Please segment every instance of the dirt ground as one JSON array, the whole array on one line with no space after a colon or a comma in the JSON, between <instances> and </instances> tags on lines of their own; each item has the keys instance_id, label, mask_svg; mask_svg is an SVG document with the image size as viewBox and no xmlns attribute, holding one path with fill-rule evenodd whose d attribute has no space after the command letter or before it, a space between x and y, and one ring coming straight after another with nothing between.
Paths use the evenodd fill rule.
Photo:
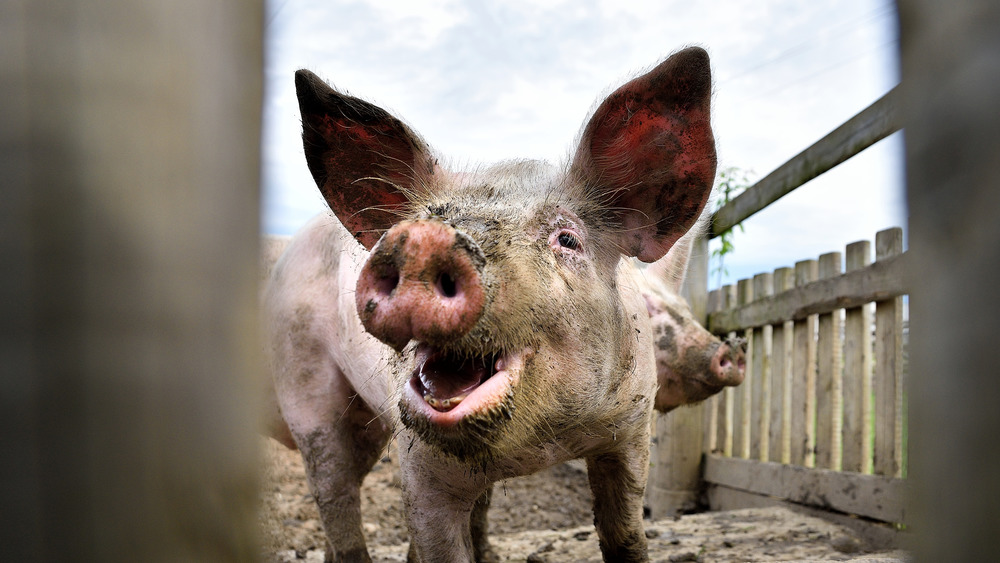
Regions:
<instances>
[{"instance_id":1,"label":"dirt ground","mask_svg":"<svg viewBox=\"0 0 1000 563\"><path fill-rule=\"evenodd\" d=\"M820 519L807 517L779 507L699 514L645 524L651 562L846 561L876 563L900 563L906 559L901 552L866 554L853 532ZM504 561L533 562L602 561L592 522L591 497L582 463L563 464L531 476L496 484L490 514L491 537L496 551ZM317 508L309 492L300 455L267 438L263 448L266 466L261 523L269 562L323 561L324 539ZM405 562L408 543L402 508L399 476L394 451L390 450L365 481L362 493L363 524L370 552L375 562Z\"/></svg>"}]
</instances>

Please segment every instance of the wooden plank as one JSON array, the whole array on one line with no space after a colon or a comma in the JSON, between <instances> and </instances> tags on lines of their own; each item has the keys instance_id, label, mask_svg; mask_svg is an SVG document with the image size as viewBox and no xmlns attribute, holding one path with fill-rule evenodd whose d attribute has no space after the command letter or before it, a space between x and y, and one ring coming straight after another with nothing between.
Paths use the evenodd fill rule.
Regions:
<instances>
[{"instance_id":1,"label":"wooden plank","mask_svg":"<svg viewBox=\"0 0 1000 563\"><path fill-rule=\"evenodd\" d=\"M842 470L871 473L871 454L872 434L870 430L871 420L872 343L871 330L873 318L871 305L867 304L860 307L845 310L844 345L843 403L843 447ZM846 268L848 272L864 268L871 263L871 245L869 241L858 241L846 247Z\"/></svg>"},{"instance_id":2,"label":"wooden plank","mask_svg":"<svg viewBox=\"0 0 1000 563\"><path fill-rule=\"evenodd\" d=\"M720 403L720 412L721 422L718 429L720 433L718 442L724 455L733 456L734 428L734 408L736 393L736 389L732 387L726 387L723 393L723 399ZM722 289L722 310L730 308L737 303L736 287L731 285L725 285ZM729 338L735 338L735 333L730 333Z\"/></svg>"},{"instance_id":3,"label":"wooden plank","mask_svg":"<svg viewBox=\"0 0 1000 563\"><path fill-rule=\"evenodd\" d=\"M753 359L755 378L755 384L753 388L751 426L752 433L751 452L751 458L756 459L766 460L769 454L770 424L770 380L771 376L770 359L772 348L772 328L767 325L762 327L753 329ZM754 294L755 300L773 295L773 281L771 273L761 273L754 276L753 280Z\"/></svg>"},{"instance_id":4,"label":"wooden plank","mask_svg":"<svg viewBox=\"0 0 1000 563\"><path fill-rule=\"evenodd\" d=\"M864 268L830 279L818 281L777 296L762 299L726 312L714 313L709 316L707 327L714 333L719 334L767 324L776 324L789 320L802 320L810 315L828 313L837 309L857 307L870 302L888 300L907 293L906 270L907 252L900 255L880 260Z\"/></svg>"},{"instance_id":5,"label":"wooden plank","mask_svg":"<svg viewBox=\"0 0 1000 563\"><path fill-rule=\"evenodd\" d=\"M856 515L892 523L906 523L904 480L890 477L829 470L709 455L705 459L704 480L709 483L717 484L757 494L767 495L797 503Z\"/></svg>"},{"instance_id":6,"label":"wooden plank","mask_svg":"<svg viewBox=\"0 0 1000 563\"><path fill-rule=\"evenodd\" d=\"M720 453L719 438L719 430L720 419L718 411L718 404L722 398L722 394L718 393L705 401L705 405L703 410L705 419L703 423L704 431L703 438L702 451L708 453ZM721 310L722 304L722 293L720 289L709 291L707 302L707 312L715 312Z\"/></svg>"},{"instance_id":7,"label":"wooden plank","mask_svg":"<svg viewBox=\"0 0 1000 563\"><path fill-rule=\"evenodd\" d=\"M901 476L902 470L902 299L898 297L876 302L875 372L873 385L875 389L875 421L874 472L880 475ZM895 228L878 232L876 238L876 264L902 253L902 229Z\"/></svg>"},{"instance_id":8,"label":"wooden plank","mask_svg":"<svg viewBox=\"0 0 1000 563\"><path fill-rule=\"evenodd\" d=\"M848 159L899 129L900 125L896 108L896 90L893 89L870 106L788 161L734 199L712 216L709 238L714 238L776 201L793 190Z\"/></svg>"},{"instance_id":9,"label":"wooden plank","mask_svg":"<svg viewBox=\"0 0 1000 563\"><path fill-rule=\"evenodd\" d=\"M709 484L706 488L706 495L711 511L736 510L750 508L782 507L795 512L823 519L854 531L870 551L876 551L896 549L907 546L911 540L906 533L898 529L893 525L828 511L820 508L816 508L757 494L730 488L723 485Z\"/></svg>"},{"instance_id":10,"label":"wooden plank","mask_svg":"<svg viewBox=\"0 0 1000 563\"><path fill-rule=\"evenodd\" d=\"M789 321L773 327L771 365L771 379L770 450L767 460L786 463L790 462L791 391L793 336L793 323ZM794 288L794 269L784 267L775 270L773 278L773 293L778 294Z\"/></svg>"},{"instance_id":11,"label":"wooden plank","mask_svg":"<svg viewBox=\"0 0 1000 563\"><path fill-rule=\"evenodd\" d=\"M686 512L696 507L699 485L703 427L703 404L673 411L667 416L657 416L656 432L657 442L651 456L652 465L647 489L649 504L654 518L660 518ZM707 304L708 262L707 239L699 237L692 240L686 276L681 288L681 296L688 302L692 315L697 322L704 323Z\"/></svg>"},{"instance_id":12,"label":"wooden plank","mask_svg":"<svg viewBox=\"0 0 1000 563\"><path fill-rule=\"evenodd\" d=\"M718 403L722 394L715 394L704 401L702 408L703 423L702 424L704 430L701 449L703 453L717 453L718 414Z\"/></svg>"},{"instance_id":13,"label":"wooden plank","mask_svg":"<svg viewBox=\"0 0 1000 563\"><path fill-rule=\"evenodd\" d=\"M734 403L734 444L733 455L745 458L750 457L751 439L751 409L752 389L754 385L753 358L753 330L746 330L743 335L747 340L747 347L746 368L744 381L740 386L736 387ZM741 306L753 301L753 289L751 279L738 280L737 287L737 303Z\"/></svg>"},{"instance_id":14,"label":"wooden plank","mask_svg":"<svg viewBox=\"0 0 1000 563\"><path fill-rule=\"evenodd\" d=\"M837 470L840 466L842 414L842 321L840 309L830 313L819 315L818 324L817 353L817 400L816 467L832 469ZM820 279L836 277L842 270L842 256L840 252L832 252L819 256L819 275Z\"/></svg>"},{"instance_id":15,"label":"wooden plank","mask_svg":"<svg viewBox=\"0 0 1000 563\"><path fill-rule=\"evenodd\" d=\"M815 432L815 403L816 351L815 336L817 324L817 315L813 315L793 322L792 391L790 463L810 467L814 465ZM798 289L815 281L818 276L818 263L814 260L806 260L795 263L795 284Z\"/></svg>"}]
</instances>

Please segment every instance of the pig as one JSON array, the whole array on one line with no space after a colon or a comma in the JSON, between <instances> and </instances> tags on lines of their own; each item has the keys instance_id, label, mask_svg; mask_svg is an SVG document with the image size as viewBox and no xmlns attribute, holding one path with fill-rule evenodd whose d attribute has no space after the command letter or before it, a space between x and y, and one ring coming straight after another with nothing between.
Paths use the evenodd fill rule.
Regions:
<instances>
[{"instance_id":1,"label":"pig","mask_svg":"<svg viewBox=\"0 0 1000 563\"><path fill-rule=\"evenodd\" d=\"M683 402L682 392L658 396L656 344L649 304L631 258L648 263L661 259L701 216L715 176L716 156L710 121L711 77L709 58L704 50L693 46L676 53L607 96L585 124L573 157L562 168L531 160L509 161L465 172L447 171L425 142L404 123L381 108L334 90L308 70L295 73L307 166L334 215L317 216L294 237L276 263L264 295L265 329L276 400L286 434L301 452L327 536L327 561L370 561L360 524L360 484L393 435L398 442L404 507L411 540L409 561L466 561L490 559L484 516L492 483L577 458L586 459L600 548L605 561L647 560L641 503L648 472L650 419L655 405Z\"/></svg>"},{"instance_id":2,"label":"pig","mask_svg":"<svg viewBox=\"0 0 1000 563\"><path fill-rule=\"evenodd\" d=\"M683 405L698 403L717 393L727 386L737 386L743 382L745 370L745 339L732 337L722 341L695 321L688 304L680 295L693 240L703 227L704 219L672 247L666 256L648 267L637 277L640 292L646 305L653 329L657 379L658 386L653 408L663 414Z\"/></svg>"}]
</instances>

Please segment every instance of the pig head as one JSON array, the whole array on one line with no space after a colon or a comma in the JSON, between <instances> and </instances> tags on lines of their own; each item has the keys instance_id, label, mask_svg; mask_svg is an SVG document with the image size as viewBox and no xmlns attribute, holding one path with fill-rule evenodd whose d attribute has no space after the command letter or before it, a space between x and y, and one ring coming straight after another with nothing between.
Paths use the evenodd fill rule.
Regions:
<instances>
[{"instance_id":1,"label":"pig head","mask_svg":"<svg viewBox=\"0 0 1000 563\"><path fill-rule=\"evenodd\" d=\"M713 335L694 319L689 306L680 293L686 272L693 239L701 230L699 224L675 244L665 257L639 272L639 285L652 323L658 387L653 407L660 412L668 412L679 406L697 403L717 393L727 386L737 386L743 382L745 370L745 340L733 337L722 340Z\"/></svg>"},{"instance_id":2,"label":"pig head","mask_svg":"<svg viewBox=\"0 0 1000 563\"><path fill-rule=\"evenodd\" d=\"M572 160L562 168L535 161L512 161L461 173L448 171L419 136L383 109L336 91L307 70L295 74L307 165L336 218L319 217L298 234L276 265L265 296L272 367L280 411L303 457L329 540L328 558L368 560L358 515L358 486L391 435L398 436L404 500L411 540L411 561L468 561L484 552L469 530L472 508L496 480L527 474L568 459L584 457L595 498L595 523L605 561L645 561L641 498L647 476L649 424L657 386L653 326L629 256L649 263L661 259L698 219L713 183L716 161L710 118L711 79L707 54L699 48L679 52L610 94L587 122Z\"/></svg>"}]
</instances>

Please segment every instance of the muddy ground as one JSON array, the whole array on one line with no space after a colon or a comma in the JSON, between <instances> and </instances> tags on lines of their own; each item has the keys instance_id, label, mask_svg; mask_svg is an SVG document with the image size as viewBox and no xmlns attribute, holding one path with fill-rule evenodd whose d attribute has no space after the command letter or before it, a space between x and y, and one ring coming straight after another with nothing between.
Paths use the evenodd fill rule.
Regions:
<instances>
[{"instance_id":1,"label":"muddy ground","mask_svg":"<svg viewBox=\"0 0 1000 563\"><path fill-rule=\"evenodd\" d=\"M785 509L772 508L698 514L654 522L645 522L651 562L841 561L898 563L906 560L902 553L867 554L853 532L820 519L804 516ZM591 497L582 463L562 464L532 476L497 484L489 517L494 547L502 560L523 562L602 561L592 522ZM261 522L269 561L323 561L324 538L316 507L309 492L300 456L267 438L264 448L266 471ZM398 468L393 450L389 452L368 477L362 490L362 510L368 547L375 562L405 562L408 539L402 512Z\"/></svg>"}]
</instances>

